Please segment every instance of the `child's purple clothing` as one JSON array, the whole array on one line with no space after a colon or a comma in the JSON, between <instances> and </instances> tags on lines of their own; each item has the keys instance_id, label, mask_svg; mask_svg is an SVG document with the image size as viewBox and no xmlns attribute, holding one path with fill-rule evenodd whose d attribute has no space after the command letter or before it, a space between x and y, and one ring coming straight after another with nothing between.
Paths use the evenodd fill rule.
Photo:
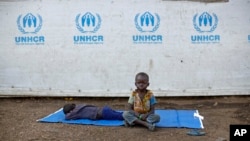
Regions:
<instances>
[{"instance_id":1,"label":"child's purple clothing","mask_svg":"<svg viewBox=\"0 0 250 141\"><path fill-rule=\"evenodd\" d=\"M82 104L84 105L76 105L76 106L71 112L66 114L65 118L68 120L73 119L73 120L76 119L93 119L93 120L97 119L98 110L101 108L91 105L86 105Z\"/></svg>"},{"instance_id":2,"label":"child's purple clothing","mask_svg":"<svg viewBox=\"0 0 250 141\"><path fill-rule=\"evenodd\" d=\"M114 110L107 106L106 106L102 108L96 106L83 104L81 105L76 105L76 106L71 112L66 114L65 116L66 120L84 119L90 119L95 120L99 119L110 120L123 120L122 113L124 112L119 112ZM101 112L99 111L102 110Z\"/></svg>"}]
</instances>

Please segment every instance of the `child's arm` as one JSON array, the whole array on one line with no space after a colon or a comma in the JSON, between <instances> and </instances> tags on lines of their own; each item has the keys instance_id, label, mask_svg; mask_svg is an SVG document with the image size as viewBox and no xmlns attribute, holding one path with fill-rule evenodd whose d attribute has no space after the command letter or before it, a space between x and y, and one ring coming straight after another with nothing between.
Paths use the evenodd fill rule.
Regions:
<instances>
[{"instance_id":1,"label":"child's arm","mask_svg":"<svg viewBox=\"0 0 250 141\"><path fill-rule=\"evenodd\" d=\"M150 106L150 110L146 115L154 114L155 112L155 104L154 104Z\"/></svg>"},{"instance_id":2,"label":"child's arm","mask_svg":"<svg viewBox=\"0 0 250 141\"><path fill-rule=\"evenodd\" d=\"M147 113L142 115L141 119L143 120L147 120L146 119L150 114L154 114L155 112L155 104L154 104L150 106L150 111Z\"/></svg>"},{"instance_id":3,"label":"child's arm","mask_svg":"<svg viewBox=\"0 0 250 141\"><path fill-rule=\"evenodd\" d=\"M135 111L134 110L133 104L128 103L130 104L128 104L128 109L130 112L135 114L135 116L139 118L140 114Z\"/></svg>"}]
</instances>

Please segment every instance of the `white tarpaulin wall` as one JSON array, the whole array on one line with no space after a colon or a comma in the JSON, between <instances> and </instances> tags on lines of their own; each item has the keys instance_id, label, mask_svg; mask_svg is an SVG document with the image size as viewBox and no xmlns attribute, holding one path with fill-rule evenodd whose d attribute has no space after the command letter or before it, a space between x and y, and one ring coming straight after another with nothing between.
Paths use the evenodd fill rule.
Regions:
<instances>
[{"instance_id":1,"label":"white tarpaulin wall","mask_svg":"<svg viewBox=\"0 0 250 141\"><path fill-rule=\"evenodd\" d=\"M142 71L148 73L150 77L150 87L157 96L180 96L231 95L250 95L250 0L229 0L229 2L207 3L180 1L142 0L72 0L65 1L59 0L50 0L30 1L0 1L0 88L0 96L128 96L134 87L134 78L135 74Z\"/></svg>"}]
</instances>

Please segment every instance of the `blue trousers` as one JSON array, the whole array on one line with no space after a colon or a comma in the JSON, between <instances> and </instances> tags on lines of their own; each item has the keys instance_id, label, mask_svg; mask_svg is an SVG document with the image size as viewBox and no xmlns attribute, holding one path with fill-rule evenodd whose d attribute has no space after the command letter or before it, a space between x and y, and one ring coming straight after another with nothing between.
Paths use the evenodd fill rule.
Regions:
<instances>
[{"instance_id":1,"label":"blue trousers","mask_svg":"<svg viewBox=\"0 0 250 141\"><path fill-rule=\"evenodd\" d=\"M122 112L116 111L107 106L104 106L102 112L102 119L111 120L124 120L122 114L124 113Z\"/></svg>"}]
</instances>

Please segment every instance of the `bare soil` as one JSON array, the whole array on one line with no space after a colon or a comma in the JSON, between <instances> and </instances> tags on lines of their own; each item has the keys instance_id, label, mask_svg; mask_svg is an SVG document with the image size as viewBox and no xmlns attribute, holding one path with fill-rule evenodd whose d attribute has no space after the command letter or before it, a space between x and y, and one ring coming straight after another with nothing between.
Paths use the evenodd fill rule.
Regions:
<instances>
[{"instance_id":1,"label":"bare soil","mask_svg":"<svg viewBox=\"0 0 250 141\"><path fill-rule=\"evenodd\" d=\"M158 128L153 132L147 130L146 128L137 126L132 128L127 128L123 126L117 127L108 127L88 125L79 125L56 123L42 123L35 121L61 108L64 104L73 102L76 103L87 103L99 106L108 105L115 109L125 110L128 98L49 98L40 98L36 97L28 98L0 98L0 141L86 141L127 141L131 140L136 141L203 141L229 141L229 124L250 124L250 96L221 96L219 97L157 97L158 103L156 107L159 109L197 109L204 118L203 123L205 128L203 130L207 134L204 136L190 136L186 134L190 129L186 128Z\"/></svg>"}]
</instances>

